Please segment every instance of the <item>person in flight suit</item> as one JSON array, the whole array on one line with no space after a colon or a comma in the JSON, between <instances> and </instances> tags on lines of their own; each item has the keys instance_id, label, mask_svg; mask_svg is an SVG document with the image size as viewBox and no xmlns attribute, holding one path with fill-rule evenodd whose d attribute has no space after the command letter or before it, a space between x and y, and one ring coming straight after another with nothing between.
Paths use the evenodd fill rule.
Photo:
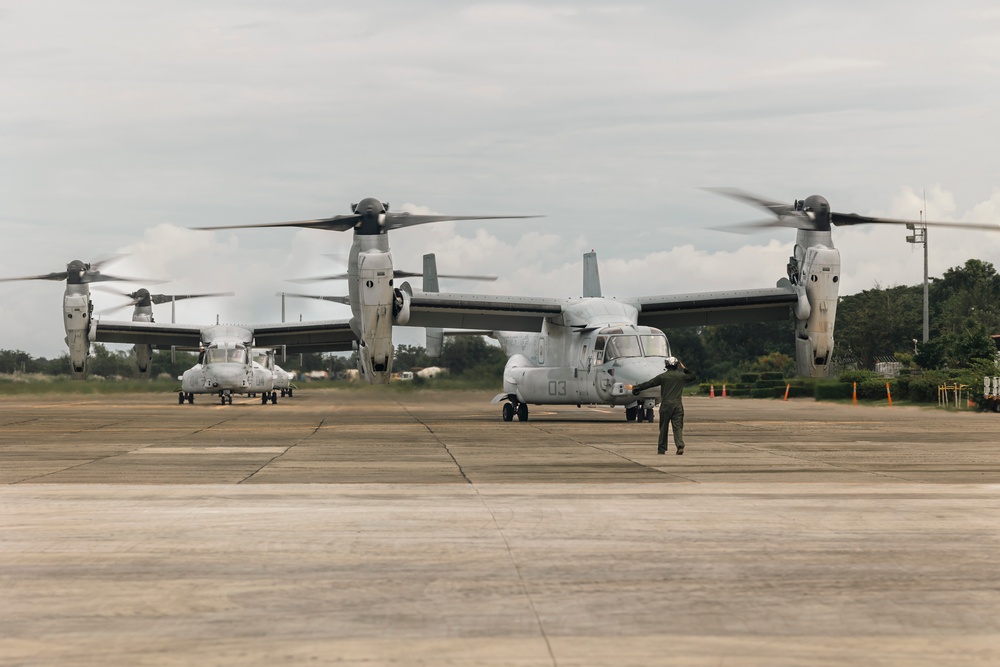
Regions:
<instances>
[{"instance_id":1,"label":"person in flight suit","mask_svg":"<svg viewBox=\"0 0 1000 667\"><path fill-rule=\"evenodd\" d=\"M651 379L632 387L632 394L636 395L646 389L659 386L661 391L659 414L660 421L659 428L658 454L663 455L667 449L668 427L672 423L677 455L682 455L684 451L683 430L684 411L682 401L682 394L685 384L696 378L694 373L686 369L684 365L675 357L668 357L665 361L665 371Z\"/></svg>"}]
</instances>

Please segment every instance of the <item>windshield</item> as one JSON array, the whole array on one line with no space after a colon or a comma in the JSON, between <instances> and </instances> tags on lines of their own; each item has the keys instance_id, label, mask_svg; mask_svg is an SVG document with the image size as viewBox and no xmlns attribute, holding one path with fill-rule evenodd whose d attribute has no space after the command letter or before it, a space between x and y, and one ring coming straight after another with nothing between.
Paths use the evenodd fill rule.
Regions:
<instances>
[{"instance_id":1,"label":"windshield","mask_svg":"<svg viewBox=\"0 0 1000 667\"><path fill-rule=\"evenodd\" d=\"M228 349L210 348L206 350L206 363L240 363L245 364L247 359L246 350L242 348Z\"/></svg>"},{"instance_id":2,"label":"windshield","mask_svg":"<svg viewBox=\"0 0 1000 667\"><path fill-rule=\"evenodd\" d=\"M653 335L646 335L640 336L644 355L648 357L664 357L669 356L669 347L667 341L666 336L661 334L655 334Z\"/></svg>"},{"instance_id":3,"label":"windshield","mask_svg":"<svg viewBox=\"0 0 1000 667\"><path fill-rule=\"evenodd\" d=\"M642 355L638 337L634 335L620 335L610 337L604 358L608 360L621 357L638 357Z\"/></svg>"}]
</instances>

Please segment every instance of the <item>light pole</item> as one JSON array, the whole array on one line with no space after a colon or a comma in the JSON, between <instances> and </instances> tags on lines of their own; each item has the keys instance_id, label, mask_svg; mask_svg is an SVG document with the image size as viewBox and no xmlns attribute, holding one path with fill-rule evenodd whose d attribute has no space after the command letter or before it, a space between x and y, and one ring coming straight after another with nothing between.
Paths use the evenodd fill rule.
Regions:
<instances>
[{"instance_id":1,"label":"light pole","mask_svg":"<svg viewBox=\"0 0 1000 667\"><path fill-rule=\"evenodd\" d=\"M914 233L906 237L907 242L913 244L922 244L924 257L923 268L923 321L922 342L926 343L929 339L929 299L928 276L928 259L927 226L923 224L908 223L905 228ZM921 218L923 218L923 213L921 210Z\"/></svg>"}]
</instances>

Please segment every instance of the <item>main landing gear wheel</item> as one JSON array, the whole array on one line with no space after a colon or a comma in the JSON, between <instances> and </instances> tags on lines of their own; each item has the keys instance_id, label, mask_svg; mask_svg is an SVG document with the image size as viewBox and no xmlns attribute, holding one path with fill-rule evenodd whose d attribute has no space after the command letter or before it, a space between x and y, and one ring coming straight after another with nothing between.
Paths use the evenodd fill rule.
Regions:
<instances>
[{"instance_id":1,"label":"main landing gear wheel","mask_svg":"<svg viewBox=\"0 0 1000 667\"><path fill-rule=\"evenodd\" d=\"M512 404L508 402L503 405L502 411L502 415L503 421L508 422L513 421L515 410Z\"/></svg>"},{"instance_id":2,"label":"main landing gear wheel","mask_svg":"<svg viewBox=\"0 0 1000 667\"><path fill-rule=\"evenodd\" d=\"M646 421L650 423L654 422L654 410L651 408L649 408L645 410L645 415Z\"/></svg>"},{"instance_id":3,"label":"main landing gear wheel","mask_svg":"<svg viewBox=\"0 0 1000 667\"><path fill-rule=\"evenodd\" d=\"M638 411L637 407L626 407L625 412L626 422L633 422L636 420Z\"/></svg>"},{"instance_id":4,"label":"main landing gear wheel","mask_svg":"<svg viewBox=\"0 0 1000 667\"><path fill-rule=\"evenodd\" d=\"M182 391L178 393L178 398L179 404L183 405L185 401L185 395Z\"/></svg>"},{"instance_id":5,"label":"main landing gear wheel","mask_svg":"<svg viewBox=\"0 0 1000 667\"><path fill-rule=\"evenodd\" d=\"M528 406L524 403L520 403L517 407L517 416L519 421L524 422L528 420Z\"/></svg>"},{"instance_id":6,"label":"main landing gear wheel","mask_svg":"<svg viewBox=\"0 0 1000 667\"><path fill-rule=\"evenodd\" d=\"M278 394L275 390L270 393L270 399L272 404L276 404L278 401Z\"/></svg>"},{"instance_id":7,"label":"main landing gear wheel","mask_svg":"<svg viewBox=\"0 0 1000 667\"><path fill-rule=\"evenodd\" d=\"M268 394L265 392L261 394L261 404L267 404L268 402Z\"/></svg>"}]
</instances>

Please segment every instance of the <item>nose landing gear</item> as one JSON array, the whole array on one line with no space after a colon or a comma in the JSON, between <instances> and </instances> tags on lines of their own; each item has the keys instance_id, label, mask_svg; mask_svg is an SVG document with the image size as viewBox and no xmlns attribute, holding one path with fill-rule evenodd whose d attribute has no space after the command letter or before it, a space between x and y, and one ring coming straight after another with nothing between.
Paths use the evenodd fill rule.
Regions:
<instances>
[{"instance_id":1,"label":"nose landing gear","mask_svg":"<svg viewBox=\"0 0 1000 667\"><path fill-rule=\"evenodd\" d=\"M502 412L503 421L507 422L511 422L516 414L518 420L523 422L528 420L528 408L527 404L519 402L513 398L503 405Z\"/></svg>"}]
</instances>

